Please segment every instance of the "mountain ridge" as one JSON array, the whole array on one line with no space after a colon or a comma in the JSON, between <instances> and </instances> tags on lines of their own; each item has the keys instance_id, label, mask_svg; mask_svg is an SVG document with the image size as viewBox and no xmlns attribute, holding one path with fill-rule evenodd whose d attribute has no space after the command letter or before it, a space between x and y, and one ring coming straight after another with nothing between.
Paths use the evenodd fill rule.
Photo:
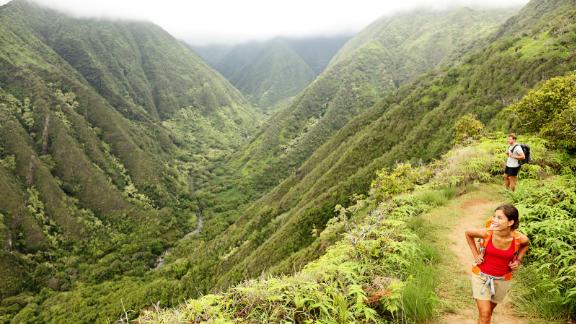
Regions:
<instances>
[{"instance_id":1,"label":"mountain ridge","mask_svg":"<svg viewBox=\"0 0 576 324\"><path fill-rule=\"evenodd\" d=\"M0 162L0 191L3 197L0 202L0 273L11 275L10 285L0 285L0 298L24 291L37 292L48 287L53 291L68 291L78 282L102 282L125 274L135 276L145 273L165 245L169 245L194 226L196 202L190 183L200 183L211 177L210 168L248 137L257 123L257 114L238 91L194 54L160 28L148 23L121 22L76 19L26 1L17 0L0 7ZM195 126L184 134L179 130L191 123ZM22 271L10 272L13 267Z\"/></svg>"},{"instance_id":2,"label":"mountain ridge","mask_svg":"<svg viewBox=\"0 0 576 324\"><path fill-rule=\"evenodd\" d=\"M262 110L266 112L274 111L286 101L296 95L310 83L319 74L323 71L328 62L349 36L326 36L303 38L277 37L266 41L256 41L232 45L190 46L197 52L213 67L221 73L237 87L255 104ZM271 56L271 52L276 54Z\"/></svg>"}]
</instances>

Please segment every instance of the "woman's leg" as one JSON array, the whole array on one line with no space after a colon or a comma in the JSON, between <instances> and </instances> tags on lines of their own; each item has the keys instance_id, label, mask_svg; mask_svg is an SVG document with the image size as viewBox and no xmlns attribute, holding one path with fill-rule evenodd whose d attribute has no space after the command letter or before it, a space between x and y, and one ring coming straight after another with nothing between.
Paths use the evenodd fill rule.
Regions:
<instances>
[{"instance_id":1,"label":"woman's leg","mask_svg":"<svg viewBox=\"0 0 576 324\"><path fill-rule=\"evenodd\" d=\"M496 304L488 300L480 300L476 299L476 303L478 308L479 316L478 320L478 324L490 324L491 320L492 312Z\"/></svg>"}]
</instances>

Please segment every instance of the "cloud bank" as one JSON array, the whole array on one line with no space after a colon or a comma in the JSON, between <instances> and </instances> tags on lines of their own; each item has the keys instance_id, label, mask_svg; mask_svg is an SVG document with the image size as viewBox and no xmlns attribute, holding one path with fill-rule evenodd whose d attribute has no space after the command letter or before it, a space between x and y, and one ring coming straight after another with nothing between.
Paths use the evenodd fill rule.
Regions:
<instances>
[{"instance_id":1,"label":"cloud bank","mask_svg":"<svg viewBox=\"0 0 576 324\"><path fill-rule=\"evenodd\" d=\"M278 36L300 37L314 35L326 35L347 34L355 32L381 16L421 7L442 9L453 6L491 7L516 6L524 4L529 0L406 0L400 1L384 0L208 0L77 0L34 0L35 2L78 17L146 20L151 21L161 26L176 37L198 44L217 43L231 43L252 40L261 40ZM0 0L0 4L5 4L8 0Z\"/></svg>"}]
</instances>

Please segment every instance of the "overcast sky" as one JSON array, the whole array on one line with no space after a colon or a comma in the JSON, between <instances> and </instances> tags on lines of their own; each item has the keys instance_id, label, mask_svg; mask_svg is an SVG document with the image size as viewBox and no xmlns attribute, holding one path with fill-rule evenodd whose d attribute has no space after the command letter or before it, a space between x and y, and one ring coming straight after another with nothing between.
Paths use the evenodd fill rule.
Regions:
<instances>
[{"instance_id":1,"label":"overcast sky","mask_svg":"<svg viewBox=\"0 0 576 324\"><path fill-rule=\"evenodd\" d=\"M427 7L440 8L452 6L511 6L524 4L528 0L307 0L132 0L34 0L37 2L77 16L88 17L122 18L148 20L156 23L178 38L199 44L261 40L278 36L304 36L331 35L356 32L380 16L418 7ZM0 0L0 5L9 2L8 0Z\"/></svg>"}]
</instances>

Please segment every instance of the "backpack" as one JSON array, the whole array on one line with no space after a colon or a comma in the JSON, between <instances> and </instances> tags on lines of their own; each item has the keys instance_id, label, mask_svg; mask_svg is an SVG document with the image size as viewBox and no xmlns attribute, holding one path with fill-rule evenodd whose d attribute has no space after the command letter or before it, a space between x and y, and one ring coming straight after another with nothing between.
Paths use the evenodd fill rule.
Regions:
<instances>
[{"instance_id":1,"label":"backpack","mask_svg":"<svg viewBox=\"0 0 576 324\"><path fill-rule=\"evenodd\" d=\"M527 164L531 162L530 148L528 145L524 144L515 144L512 149L512 153L516 147L516 146L520 146L525 156L525 159L521 160L518 160L520 165Z\"/></svg>"},{"instance_id":2,"label":"backpack","mask_svg":"<svg viewBox=\"0 0 576 324\"><path fill-rule=\"evenodd\" d=\"M480 254L483 258L488 244L492 236L492 230L488 230L484 238L478 239L480 246ZM514 256L514 261L517 257L521 246L521 234L517 231L513 232ZM472 267L472 272L475 274L480 274L481 270L477 264ZM512 279L512 272L508 272L510 273L505 274L503 279L507 281ZM488 219L486 223L486 228L490 229L492 223L492 219Z\"/></svg>"}]
</instances>

